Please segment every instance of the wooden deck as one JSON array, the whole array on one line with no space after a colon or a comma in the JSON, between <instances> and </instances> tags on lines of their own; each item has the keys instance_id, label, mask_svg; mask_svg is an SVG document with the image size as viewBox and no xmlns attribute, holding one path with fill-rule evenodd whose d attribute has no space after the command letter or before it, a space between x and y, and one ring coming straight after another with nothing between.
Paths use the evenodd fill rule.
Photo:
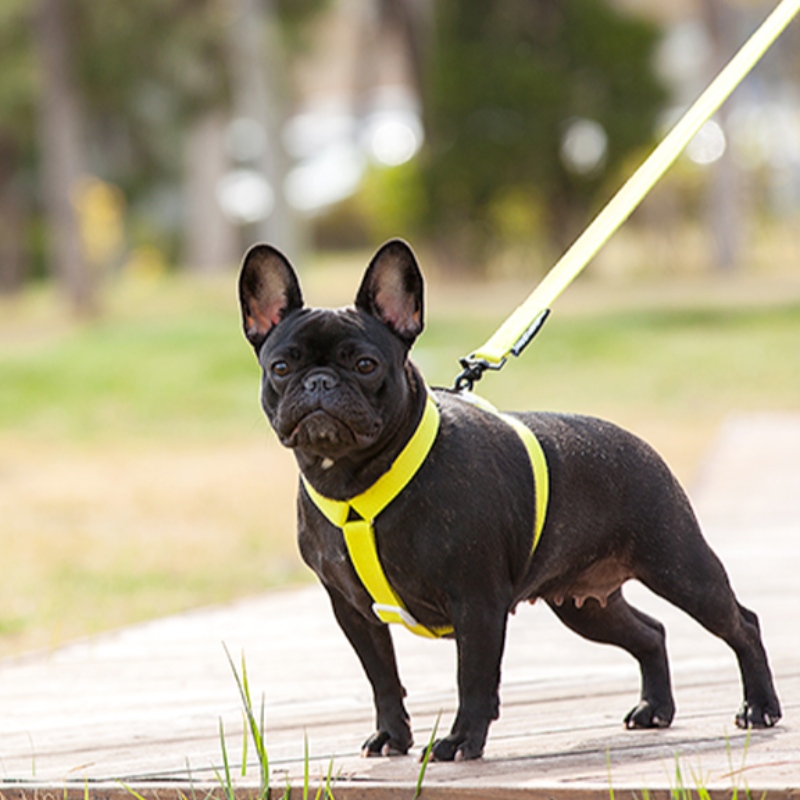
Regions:
<instances>
[{"instance_id":1,"label":"wooden deck","mask_svg":"<svg viewBox=\"0 0 800 800\"><path fill-rule=\"evenodd\" d=\"M679 786L701 785L721 796L737 786L782 797L800 796L800 416L746 416L729 422L691 492L709 540L724 560L740 599L759 613L785 715L778 728L746 734L732 724L741 694L733 653L686 616L633 585L627 596L667 624L678 710L669 730L626 732L620 720L638 697L638 676L634 662L626 654L584 641L564 629L544 605L523 608L511 621L503 674L501 719L493 725L484 758L478 762L429 765L422 797L608 797L610 784L618 795ZM359 745L372 727L371 695L361 669L334 621L322 591L316 585L161 620L84 641L50 652L0 662L0 795L6 798L72 796L123 796L122 781L150 797L173 797L209 786L221 765L220 720L241 791L249 796L259 775L252 762L244 779L237 774L242 757L242 712L223 641L237 660L244 651L253 695L264 693L268 748L275 787L302 781L304 737L308 740L313 793L332 762L335 798L412 798L419 768L416 758L359 759ZM395 638L419 749L427 740L440 711L442 731L449 727L455 703L455 663L453 643L424 641L399 630Z\"/></svg>"}]
</instances>

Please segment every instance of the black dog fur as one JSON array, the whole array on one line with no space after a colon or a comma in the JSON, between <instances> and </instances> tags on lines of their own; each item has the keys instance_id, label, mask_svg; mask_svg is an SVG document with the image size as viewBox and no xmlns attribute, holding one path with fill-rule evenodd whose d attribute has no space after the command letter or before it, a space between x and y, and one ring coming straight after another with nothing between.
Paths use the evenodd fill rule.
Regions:
<instances>
[{"instance_id":1,"label":"black dog fur","mask_svg":"<svg viewBox=\"0 0 800 800\"><path fill-rule=\"evenodd\" d=\"M536 553L529 559L534 513L534 491L528 457L516 433L500 419L447 391L436 391L442 424L430 455L407 487L375 522L376 539L386 575L415 618L426 626L454 626L457 646L459 706L450 734L434 743L433 757L438 760L481 757L490 722L498 717L500 673L508 613L520 602L542 598L568 627L588 639L623 647L640 662L641 699L625 718L627 728L665 727L672 723L674 708L663 625L626 603L620 586L633 577L692 616L731 647L739 662L745 699L735 721L741 727L772 727L782 716L755 614L737 603L723 566L704 540L686 495L660 457L644 442L608 422L581 416L533 412L516 415L540 438L550 473L550 497L545 526ZM359 495L387 470L420 421L427 393L422 377L409 359L409 349L423 328L423 280L413 252L402 240L392 240L379 249L367 269L352 309L306 309L296 274L284 255L268 245L256 245L245 256L239 286L244 328L263 368L262 405L282 444L293 449L302 472L317 492L338 500ZM300 486L298 506L300 551L329 593L336 618L359 657L373 689L378 723L363 747L366 755L406 753L413 741L388 626L379 621L347 555L341 532L325 519Z\"/></svg>"}]
</instances>

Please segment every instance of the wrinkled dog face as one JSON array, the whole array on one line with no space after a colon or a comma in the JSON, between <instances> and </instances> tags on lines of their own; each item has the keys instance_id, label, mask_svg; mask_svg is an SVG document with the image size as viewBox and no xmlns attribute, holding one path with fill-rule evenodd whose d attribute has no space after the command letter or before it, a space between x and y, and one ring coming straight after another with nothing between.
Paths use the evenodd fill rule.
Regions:
<instances>
[{"instance_id":1,"label":"wrinkled dog face","mask_svg":"<svg viewBox=\"0 0 800 800\"><path fill-rule=\"evenodd\" d=\"M375 443L385 425L384 411L376 401L400 361L397 346L386 356L386 347L381 348L374 342L387 338L380 325L353 309L329 310L316 309L298 311L276 330L275 336L266 342L260 354L262 370L262 404L283 445L334 460L355 451L366 449Z\"/></svg>"},{"instance_id":2,"label":"wrinkled dog face","mask_svg":"<svg viewBox=\"0 0 800 800\"><path fill-rule=\"evenodd\" d=\"M262 369L262 405L282 444L297 451L302 465L316 462L326 468L344 457L368 456L393 430L407 402L406 364L409 347L422 328L421 283L419 297L410 303L405 281L415 282L419 273L415 262L409 262L406 280L397 283L397 262L412 258L409 250L391 242L374 257L357 296L355 307L339 309L305 308L296 274L286 258L273 248L260 244L248 253L240 282L245 333L257 351Z\"/></svg>"}]
</instances>

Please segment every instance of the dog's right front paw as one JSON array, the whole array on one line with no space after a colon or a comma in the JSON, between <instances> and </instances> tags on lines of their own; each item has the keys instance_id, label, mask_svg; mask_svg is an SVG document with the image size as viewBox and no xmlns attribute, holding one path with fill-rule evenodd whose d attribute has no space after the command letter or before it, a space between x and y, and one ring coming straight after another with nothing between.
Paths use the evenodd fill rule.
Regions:
<instances>
[{"instance_id":1,"label":"dog's right front paw","mask_svg":"<svg viewBox=\"0 0 800 800\"><path fill-rule=\"evenodd\" d=\"M363 744L361 752L362 757L391 756L406 755L413 744L413 739L409 731L407 735L401 736L393 736L387 731L383 731L379 730L372 734Z\"/></svg>"},{"instance_id":2,"label":"dog's right front paw","mask_svg":"<svg viewBox=\"0 0 800 800\"><path fill-rule=\"evenodd\" d=\"M762 706L755 705L745 702L740 710L737 714L735 720L737 727L744 729L759 728L769 728L774 726L781 718L781 713L780 706L776 698L772 703Z\"/></svg>"},{"instance_id":3,"label":"dog's right front paw","mask_svg":"<svg viewBox=\"0 0 800 800\"><path fill-rule=\"evenodd\" d=\"M630 730L639 729L665 728L670 726L674 715L674 707L670 706L666 706L661 708L655 708L649 701L643 700L627 714L624 720L625 727Z\"/></svg>"}]
</instances>

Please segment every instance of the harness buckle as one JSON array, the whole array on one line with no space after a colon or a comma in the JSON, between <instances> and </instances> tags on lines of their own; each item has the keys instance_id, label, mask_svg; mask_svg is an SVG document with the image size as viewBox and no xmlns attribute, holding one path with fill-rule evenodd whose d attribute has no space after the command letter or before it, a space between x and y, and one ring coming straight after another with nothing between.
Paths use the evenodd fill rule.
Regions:
<instances>
[{"instance_id":1,"label":"harness buckle","mask_svg":"<svg viewBox=\"0 0 800 800\"><path fill-rule=\"evenodd\" d=\"M420 624L407 609L398 606L378 603L374 603L372 609L376 616L383 622L387 623L397 621L397 619L387 619L382 615L391 615L399 619L407 628L417 628Z\"/></svg>"}]
</instances>

